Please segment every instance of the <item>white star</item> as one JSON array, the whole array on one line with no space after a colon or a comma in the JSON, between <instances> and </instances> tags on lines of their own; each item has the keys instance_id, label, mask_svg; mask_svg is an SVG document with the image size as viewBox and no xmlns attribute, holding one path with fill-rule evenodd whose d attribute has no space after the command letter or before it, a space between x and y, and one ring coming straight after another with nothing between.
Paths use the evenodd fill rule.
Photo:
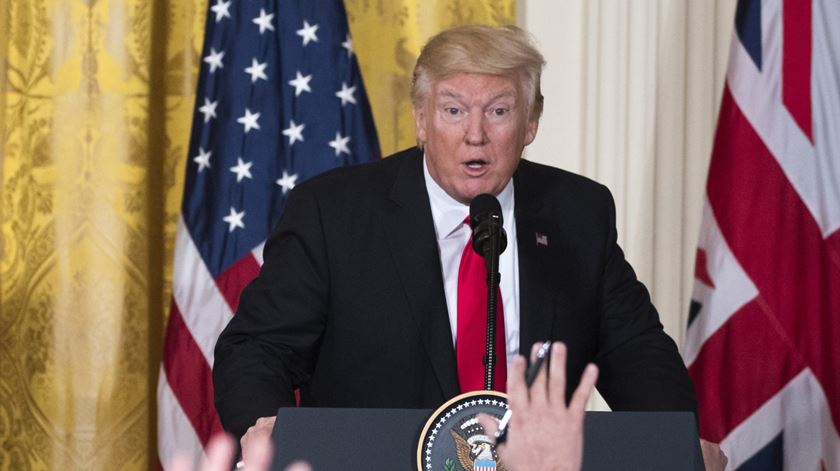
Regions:
<instances>
[{"instance_id":1,"label":"white star","mask_svg":"<svg viewBox=\"0 0 840 471\"><path fill-rule=\"evenodd\" d=\"M282 188L282 192L284 195L295 187L298 176L297 174L289 175L285 169L281 178L275 181Z\"/></svg>"},{"instance_id":2,"label":"white star","mask_svg":"<svg viewBox=\"0 0 840 471\"><path fill-rule=\"evenodd\" d=\"M237 178L237 183L241 182L242 179L247 178L251 179L252 175L250 169L254 162L244 162L241 157L238 157L237 165L230 167L230 171L236 174Z\"/></svg>"},{"instance_id":3,"label":"white star","mask_svg":"<svg viewBox=\"0 0 840 471\"><path fill-rule=\"evenodd\" d=\"M261 8L259 17L253 19L252 22L258 25L260 30L261 35L267 30L275 31L272 21L274 17L274 13L266 14L265 10Z\"/></svg>"},{"instance_id":4,"label":"white star","mask_svg":"<svg viewBox=\"0 0 840 471\"><path fill-rule=\"evenodd\" d=\"M222 18L226 17L230 17L229 7L230 9L231 0L226 1L222 0L217 0L215 5L210 8L216 15L215 21L218 23Z\"/></svg>"},{"instance_id":5,"label":"white star","mask_svg":"<svg viewBox=\"0 0 840 471\"><path fill-rule=\"evenodd\" d=\"M212 153L211 151L206 151L200 147L199 150L199 155L194 157L193 161L199 165L198 171L200 172L206 168L211 168L210 162L210 158Z\"/></svg>"},{"instance_id":6,"label":"white star","mask_svg":"<svg viewBox=\"0 0 840 471\"><path fill-rule=\"evenodd\" d=\"M342 89L336 92L335 96L339 97L341 100L342 107L348 103L356 104L356 101L354 95L356 88L355 86L351 87L347 87L346 83L342 82Z\"/></svg>"},{"instance_id":7,"label":"white star","mask_svg":"<svg viewBox=\"0 0 840 471\"><path fill-rule=\"evenodd\" d=\"M347 145L350 140L350 136L342 137L339 131L338 133L337 131L335 140L329 142L329 146L335 149L335 156L337 157L343 152L349 154L351 153Z\"/></svg>"},{"instance_id":8,"label":"white star","mask_svg":"<svg viewBox=\"0 0 840 471\"><path fill-rule=\"evenodd\" d=\"M211 51L209 55L202 60L210 65L210 72L211 74L215 72L217 68L223 68L222 60L224 56L225 52L223 51L216 52L214 48L211 47Z\"/></svg>"},{"instance_id":9,"label":"white star","mask_svg":"<svg viewBox=\"0 0 840 471\"><path fill-rule=\"evenodd\" d=\"M297 71L295 79L289 81L288 83L295 88L295 97L299 96L303 91L310 92L311 94L311 89L309 83L313 77L312 74L305 76L302 75L300 71Z\"/></svg>"},{"instance_id":10,"label":"white star","mask_svg":"<svg viewBox=\"0 0 840 471\"><path fill-rule=\"evenodd\" d=\"M354 51L353 47L352 40L349 34L348 34L345 41L341 43L341 46L347 50L347 52L348 58L352 57Z\"/></svg>"},{"instance_id":11,"label":"white star","mask_svg":"<svg viewBox=\"0 0 840 471\"><path fill-rule=\"evenodd\" d=\"M244 127L244 131L246 134L252 129L260 129L258 122L259 116L260 118L260 113L251 113L249 109L246 108L245 115L237 119L237 122L241 123Z\"/></svg>"},{"instance_id":12,"label":"white star","mask_svg":"<svg viewBox=\"0 0 840 471\"><path fill-rule=\"evenodd\" d=\"M211 102L208 98L205 98L204 105L199 108L199 110L204 116L204 122L207 123L212 118L216 118L216 108L218 104L218 101Z\"/></svg>"},{"instance_id":13,"label":"white star","mask_svg":"<svg viewBox=\"0 0 840 471\"><path fill-rule=\"evenodd\" d=\"M223 217L223 221L229 224L229 232L233 232L235 228L239 227L244 229L245 226L242 220L244 217L246 211L238 212L231 206L230 211L230 215Z\"/></svg>"},{"instance_id":14,"label":"white star","mask_svg":"<svg viewBox=\"0 0 840 471\"><path fill-rule=\"evenodd\" d=\"M316 33L319 26L317 24L313 25L309 25L308 21L304 20L302 29L297 30L296 34L302 37L303 42L303 46L305 46L311 41L317 42L318 40Z\"/></svg>"},{"instance_id":15,"label":"white star","mask_svg":"<svg viewBox=\"0 0 840 471\"><path fill-rule=\"evenodd\" d=\"M246 73L250 74L252 83L256 82L259 79L267 80L268 78L265 72L265 70L268 64L267 62L259 63L256 58L253 58L251 66L244 69Z\"/></svg>"},{"instance_id":16,"label":"white star","mask_svg":"<svg viewBox=\"0 0 840 471\"><path fill-rule=\"evenodd\" d=\"M292 121L291 119L289 127L283 130L282 134L289 137L289 146L293 145L298 140L302 142L305 141L303 137L302 132L305 126L304 124L296 125L293 119Z\"/></svg>"}]
</instances>

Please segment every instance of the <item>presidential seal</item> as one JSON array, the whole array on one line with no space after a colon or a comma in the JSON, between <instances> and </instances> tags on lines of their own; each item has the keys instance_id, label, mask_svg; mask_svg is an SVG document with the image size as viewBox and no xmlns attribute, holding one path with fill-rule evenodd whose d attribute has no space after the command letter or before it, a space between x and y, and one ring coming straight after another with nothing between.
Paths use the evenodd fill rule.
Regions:
<instances>
[{"instance_id":1,"label":"presidential seal","mask_svg":"<svg viewBox=\"0 0 840 471\"><path fill-rule=\"evenodd\" d=\"M417 470L422 471L505 471L505 467L499 460L490 438L479 423L476 417L478 413L483 412L500 419L508 409L506 394L494 391L476 391L457 396L443 405L434 412L426 423L419 440L417 455Z\"/></svg>"}]
</instances>

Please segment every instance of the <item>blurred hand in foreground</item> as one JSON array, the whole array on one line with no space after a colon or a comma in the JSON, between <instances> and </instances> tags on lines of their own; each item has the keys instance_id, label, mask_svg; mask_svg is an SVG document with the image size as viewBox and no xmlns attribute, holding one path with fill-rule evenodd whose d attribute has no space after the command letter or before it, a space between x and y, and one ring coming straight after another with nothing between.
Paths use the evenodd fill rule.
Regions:
<instances>
[{"instance_id":1,"label":"blurred hand in foreground","mask_svg":"<svg viewBox=\"0 0 840 471\"><path fill-rule=\"evenodd\" d=\"M526 386L525 377L526 363L524 357L517 357L510 367L507 387L509 404L512 414L506 441L497 447L500 459L509 471L525 471L535 469L546 469L568 471L580 471L583 452L583 422L586 404L592 392L598 376L598 368L593 364L589 364L584 371L579 385L568 404L565 399L566 383L566 345L556 341L552 346L550 366L543 365L530 389ZM494 436L498 428L498 420L486 414L479 414L478 418L490 438ZM540 344L534 344L530 357L535 361Z\"/></svg>"},{"instance_id":2,"label":"blurred hand in foreground","mask_svg":"<svg viewBox=\"0 0 840 471\"><path fill-rule=\"evenodd\" d=\"M202 461L199 471L228 471L233 468L236 450L235 441L232 437L226 434L218 434L212 438L208 444L205 457ZM271 464L273 451L269 435L254 436L248 443L248 458L243 469L247 471L268 471ZM175 457L167 469L171 471L193 471L193 459L187 455L180 454ZM290 465L285 471L312 471L311 467L305 463L298 462Z\"/></svg>"}]
</instances>

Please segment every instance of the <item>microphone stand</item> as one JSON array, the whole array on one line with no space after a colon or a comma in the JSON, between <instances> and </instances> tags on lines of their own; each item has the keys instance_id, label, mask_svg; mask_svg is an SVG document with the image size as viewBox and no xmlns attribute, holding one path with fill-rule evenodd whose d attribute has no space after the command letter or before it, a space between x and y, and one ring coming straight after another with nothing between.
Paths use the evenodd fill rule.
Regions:
<instances>
[{"instance_id":1,"label":"microphone stand","mask_svg":"<svg viewBox=\"0 0 840 471\"><path fill-rule=\"evenodd\" d=\"M484 390L493 390L495 370L497 361L495 341L498 297L498 288L500 283L499 262L499 254L501 250L502 226L500 214L491 214L489 224L489 247L484 257L487 271L487 282L488 290L486 346L484 361L485 369L485 375Z\"/></svg>"}]
</instances>

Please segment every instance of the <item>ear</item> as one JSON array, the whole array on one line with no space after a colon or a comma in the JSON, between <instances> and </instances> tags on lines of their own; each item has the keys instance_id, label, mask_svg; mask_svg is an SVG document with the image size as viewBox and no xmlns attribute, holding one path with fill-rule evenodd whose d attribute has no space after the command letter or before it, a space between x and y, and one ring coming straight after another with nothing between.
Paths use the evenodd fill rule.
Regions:
<instances>
[{"instance_id":1,"label":"ear","mask_svg":"<svg viewBox=\"0 0 840 471\"><path fill-rule=\"evenodd\" d=\"M427 137L427 117L425 107L425 103L422 103L413 107L413 114L415 125L416 140L421 144L425 144Z\"/></svg>"},{"instance_id":2,"label":"ear","mask_svg":"<svg viewBox=\"0 0 840 471\"><path fill-rule=\"evenodd\" d=\"M539 120L538 118L528 122L526 125L526 131L524 145L526 146L533 142L536 136L539 125Z\"/></svg>"}]
</instances>

